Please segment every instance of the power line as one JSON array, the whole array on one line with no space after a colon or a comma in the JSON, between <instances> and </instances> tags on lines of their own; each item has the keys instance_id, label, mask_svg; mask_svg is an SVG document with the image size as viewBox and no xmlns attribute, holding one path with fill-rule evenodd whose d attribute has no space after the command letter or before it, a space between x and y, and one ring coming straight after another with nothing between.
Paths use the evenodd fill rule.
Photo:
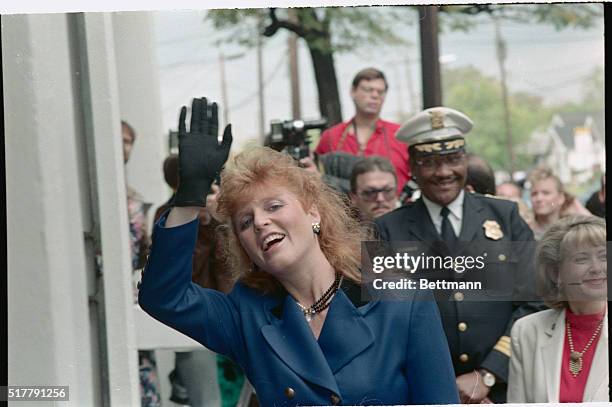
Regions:
<instances>
[{"instance_id":1,"label":"power line","mask_svg":"<svg viewBox=\"0 0 612 407\"><path fill-rule=\"evenodd\" d=\"M533 26L533 23L529 22L518 22L506 19L504 19L502 23L502 28L506 29L515 30L525 30L525 26ZM599 30L599 25L595 24L591 27L583 28L569 26L563 27L566 29L571 29L583 31ZM553 27L545 23L536 23L537 25L551 29L553 29ZM603 24L603 16L601 16L600 20L594 20Z\"/></svg>"},{"instance_id":2,"label":"power line","mask_svg":"<svg viewBox=\"0 0 612 407\"><path fill-rule=\"evenodd\" d=\"M199 84L202 85L203 83L201 76L206 72L197 72L197 74L193 75L193 79L188 82L186 86L181 86L184 91L179 92L179 96L178 96L170 103L164 103L165 107L162 108L164 112L172 109L173 110L177 108L177 106L183 106L184 102L185 95L190 95L189 91L197 87L195 86ZM232 86L234 89L238 88L242 90L246 90L243 86L233 81ZM216 85L216 81L214 84Z\"/></svg>"},{"instance_id":3,"label":"power line","mask_svg":"<svg viewBox=\"0 0 612 407\"><path fill-rule=\"evenodd\" d=\"M181 66L188 65L202 65L204 66L212 64L216 62L215 60L207 59L194 59L196 60L179 61L172 63L164 65L159 65L159 69L169 69ZM230 61L244 57L244 53L234 54L225 56L225 61Z\"/></svg>"},{"instance_id":4,"label":"power line","mask_svg":"<svg viewBox=\"0 0 612 407\"><path fill-rule=\"evenodd\" d=\"M189 41L195 40L197 39L202 40L205 35L204 33L199 33L197 34L186 35L182 37L181 37L162 40L156 42L157 47L158 46L162 46L173 45L179 43L183 43Z\"/></svg>"},{"instance_id":5,"label":"power line","mask_svg":"<svg viewBox=\"0 0 612 407\"><path fill-rule=\"evenodd\" d=\"M544 41L535 41L526 39L519 41L508 39L507 41L509 46L519 48L530 47L536 49L543 46L548 46L556 44L562 45L563 44L568 44L585 43L589 42L594 43L599 41L603 44L603 39L575 40ZM494 48L494 44L485 42L475 42L468 38L470 42L469 47L486 48ZM442 41L442 45L444 48L457 47L464 47L466 42L454 42Z\"/></svg>"},{"instance_id":6,"label":"power line","mask_svg":"<svg viewBox=\"0 0 612 407\"><path fill-rule=\"evenodd\" d=\"M172 69L178 67L186 66L191 65L198 65L205 66L213 64L217 62L218 61L207 59L196 59L192 60L184 61L179 61L177 62L164 65L158 65L159 69L163 70Z\"/></svg>"},{"instance_id":7,"label":"power line","mask_svg":"<svg viewBox=\"0 0 612 407\"><path fill-rule=\"evenodd\" d=\"M224 37L223 35L217 35L211 38L211 34L212 35L218 34L218 32L210 32L200 31L202 32L193 33L185 35L181 37L170 38L164 39L160 39L154 43L158 46L166 46L197 40L209 39L213 43L221 40L222 41ZM207 28L211 27L205 24L197 27ZM159 38L159 34L155 37Z\"/></svg>"},{"instance_id":8,"label":"power line","mask_svg":"<svg viewBox=\"0 0 612 407\"><path fill-rule=\"evenodd\" d=\"M578 77L569 78L557 83L538 87L531 88L531 90L540 91L563 88L566 87L578 84L582 80L589 78L591 75L590 71L588 74L577 76ZM528 83L533 84L532 82L526 81Z\"/></svg>"},{"instance_id":9,"label":"power line","mask_svg":"<svg viewBox=\"0 0 612 407\"><path fill-rule=\"evenodd\" d=\"M553 39L553 38L544 41L540 40L535 41L532 39L527 38L518 40L513 40L515 39L510 40L513 45L521 45L519 46L528 45L553 44L579 43L580 42L594 42L598 41L603 43L604 39L603 37L580 38L567 39L559 38Z\"/></svg>"},{"instance_id":10,"label":"power line","mask_svg":"<svg viewBox=\"0 0 612 407\"><path fill-rule=\"evenodd\" d=\"M161 69L171 69L181 65L183 63L192 65L197 64L201 61L206 62L212 60L216 60L216 53L214 56L209 53L203 51L208 50L213 47L209 44L204 42L199 44L194 47L187 47L187 49L183 49L181 53L179 58L174 58L176 62L172 62L168 64L162 65L164 64L159 65ZM198 56L205 59L193 59L194 56Z\"/></svg>"},{"instance_id":11,"label":"power line","mask_svg":"<svg viewBox=\"0 0 612 407\"><path fill-rule=\"evenodd\" d=\"M548 73L549 72L573 71L577 68L584 68L586 65L592 67L601 66L601 63L583 61L579 64L575 64L560 66L548 67L544 69L532 69L526 70L515 67L515 73L509 73L511 77L519 75L518 71L521 74ZM581 71L582 69L577 70Z\"/></svg>"},{"instance_id":12,"label":"power line","mask_svg":"<svg viewBox=\"0 0 612 407\"><path fill-rule=\"evenodd\" d=\"M201 76L203 72L196 72L199 74L193 76L194 79L189 82L187 86L183 87L185 90L185 92L181 92L181 96L177 97L171 104L166 104L167 107L163 108L164 112L170 109L175 109L178 103L180 103L183 99L182 95L187 93L187 90L192 89L198 84L202 84ZM200 62L198 61L185 61L167 65L168 66L172 65L175 67L191 65L198 65L194 62ZM226 62L232 61L242 57L245 54L240 53L238 54L229 55L226 59ZM200 60L206 63L201 63L202 66L212 65L214 63L218 62L218 60L210 61ZM235 82L232 83L232 88L238 88L242 90L246 90L243 86ZM279 63L283 61L283 57L281 54L281 60L280 58ZM232 109L231 105L229 109Z\"/></svg>"},{"instance_id":13,"label":"power line","mask_svg":"<svg viewBox=\"0 0 612 407\"><path fill-rule=\"evenodd\" d=\"M266 78L263 83L263 88L264 90L267 86L276 75L281 67L285 65L282 64L287 61L285 60L286 56L286 52L284 52L274 67L272 72ZM234 105L230 106L230 110L237 110L241 108L249 103L258 96L259 91L255 91Z\"/></svg>"}]
</instances>

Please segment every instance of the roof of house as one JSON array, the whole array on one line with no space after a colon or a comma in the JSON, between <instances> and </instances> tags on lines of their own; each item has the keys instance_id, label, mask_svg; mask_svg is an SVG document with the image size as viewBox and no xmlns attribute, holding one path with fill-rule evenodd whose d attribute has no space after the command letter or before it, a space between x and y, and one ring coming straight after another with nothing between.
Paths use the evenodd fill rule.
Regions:
<instances>
[{"instance_id":1,"label":"roof of house","mask_svg":"<svg viewBox=\"0 0 612 407\"><path fill-rule=\"evenodd\" d=\"M601 111L561 113L556 115L560 120L560 121L553 119L552 124L553 129L557 133L564 144L571 150L574 146L574 129L577 127L584 127L587 123L587 118L592 117L592 133L596 140L603 142L604 140L604 113L602 109Z\"/></svg>"}]
</instances>

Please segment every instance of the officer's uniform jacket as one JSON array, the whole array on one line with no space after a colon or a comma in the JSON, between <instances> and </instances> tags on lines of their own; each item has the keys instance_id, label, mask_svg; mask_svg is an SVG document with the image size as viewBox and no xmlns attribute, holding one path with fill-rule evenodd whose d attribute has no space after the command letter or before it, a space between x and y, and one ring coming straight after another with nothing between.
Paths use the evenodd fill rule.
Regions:
<instances>
[{"instance_id":1,"label":"officer's uniform jacket","mask_svg":"<svg viewBox=\"0 0 612 407\"><path fill-rule=\"evenodd\" d=\"M171 228L163 228L163 216L154 231L152 248L140 287L139 302L142 308L155 318L196 340L213 351L226 355L241 365L254 388L262 406L328 405L365 405L440 404L459 403L452 366L437 307L431 297L405 301L359 303L354 296L355 285L345 283L334 297L317 341L295 301L289 294L264 295L237 282L229 295L199 287L191 282L191 260L197 232L197 221Z\"/></svg>"},{"instance_id":2,"label":"officer's uniform jacket","mask_svg":"<svg viewBox=\"0 0 612 407\"><path fill-rule=\"evenodd\" d=\"M505 402L510 352L510 329L517 318L543 308L540 302L513 301L513 298L534 299L535 273L533 263L533 244L524 242L533 242L533 233L520 216L515 203L474 193L465 193L461 230L458 240L467 242L480 241L488 253L485 287L489 287L484 298L482 292L450 291L443 300L436 296L449 346L456 376L483 368L495 374L497 380L488 397L497 402ZM377 229L383 241L412 241L429 242L442 240L434 226L423 200L418 200L376 219ZM502 236L488 233L484 225L494 225L501 230ZM469 278L469 273L456 274L451 271L447 277L453 280ZM509 266L514 272L502 272ZM477 302L475 296L481 296Z\"/></svg>"}]
</instances>

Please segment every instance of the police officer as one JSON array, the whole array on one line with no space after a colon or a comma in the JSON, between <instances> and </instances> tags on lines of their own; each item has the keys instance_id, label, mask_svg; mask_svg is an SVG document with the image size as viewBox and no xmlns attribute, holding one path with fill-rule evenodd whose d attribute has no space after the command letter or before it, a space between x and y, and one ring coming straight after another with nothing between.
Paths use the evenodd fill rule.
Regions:
<instances>
[{"instance_id":1,"label":"police officer","mask_svg":"<svg viewBox=\"0 0 612 407\"><path fill-rule=\"evenodd\" d=\"M487 266L483 271L485 292L453 290L440 292L436 295L456 374L456 382L463 403L505 402L510 348L510 329L517 318L540 309L542 303L521 301L534 299L533 233L520 216L516 203L465 191L467 171L465 135L472 129L472 121L461 112L445 107L436 107L422 111L407 121L398 131L397 139L408 145L411 172L421 191L421 198L377 219L376 224L382 239L388 241L450 242L459 241L454 247L465 245L488 252ZM455 280L469 278L469 274L450 270L450 274L441 274ZM474 243L462 244L461 241Z\"/></svg>"}]
</instances>

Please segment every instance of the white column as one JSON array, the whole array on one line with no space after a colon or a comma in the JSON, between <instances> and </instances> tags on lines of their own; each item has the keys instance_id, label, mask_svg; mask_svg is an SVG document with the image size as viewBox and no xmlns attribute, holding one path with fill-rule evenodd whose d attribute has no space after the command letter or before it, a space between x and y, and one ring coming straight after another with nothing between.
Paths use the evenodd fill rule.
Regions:
<instances>
[{"instance_id":1,"label":"white column","mask_svg":"<svg viewBox=\"0 0 612 407\"><path fill-rule=\"evenodd\" d=\"M129 233L120 126L118 82L111 15L107 13L87 13L79 16L79 35L85 46L81 57L85 59L88 79L84 85L88 87L86 94L90 96L84 108L93 144L93 167L100 225L100 235L102 251L106 341L108 384L111 406L140 405L135 332L134 326Z\"/></svg>"},{"instance_id":2,"label":"white column","mask_svg":"<svg viewBox=\"0 0 612 407\"><path fill-rule=\"evenodd\" d=\"M128 225L119 120L119 101L112 24L110 14L92 13L72 15L61 14L6 16L2 17L2 39L6 145L7 198L8 229L9 383L15 385L70 385L70 405L139 405L138 373L133 314ZM102 250L103 275L94 274L92 245L83 235L93 230L99 239ZM104 314L103 325L98 320L100 309Z\"/></svg>"},{"instance_id":3,"label":"white column","mask_svg":"<svg viewBox=\"0 0 612 407\"><path fill-rule=\"evenodd\" d=\"M72 69L74 45L70 43L70 24L66 14L16 15L2 17L2 37L6 163L8 259L8 376L10 385L70 385L70 405L100 405L95 315L90 318L87 277L91 272L86 257L83 234L85 219L83 191L87 180L79 156L79 139L82 135L74 73ZM40 407L55 404L39 402Z\"/></svg>"}]
</instances>

